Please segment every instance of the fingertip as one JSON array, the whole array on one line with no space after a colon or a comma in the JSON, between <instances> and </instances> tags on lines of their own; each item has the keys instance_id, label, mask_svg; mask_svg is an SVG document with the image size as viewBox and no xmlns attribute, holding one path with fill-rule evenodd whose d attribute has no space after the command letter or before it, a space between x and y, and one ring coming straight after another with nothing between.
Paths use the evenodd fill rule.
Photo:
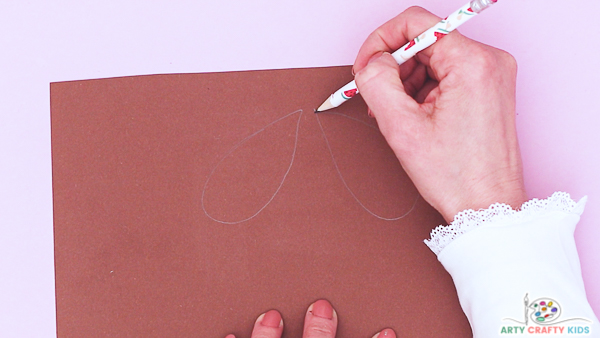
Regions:
<instances>
[{"instance_id":1,"label":"fingertip","mask_svg":"<svg viewBox=\"0 0 600 338\"><path fill-rule=\"evenodd\" d=\"M324 299L320 299L310 305L306 313L304 325L304 337L334 337L337 330L338 318L337 312L333 308L330 302Z\"/></svg>"},{"instance_id":2,"label":"fingertip","mask_svg":"<svg viewBox=\"0 0 600 338\"><path fill-rule=\"evenodd\" d=\"M380 88L383 84L393 84L393 86L398 86L403 88L400 78L400 67L390 53L382 52L381 53L374 55L369 61L366 67L357 72L355 79L358 87L362 93L365 89L365 84L370 82L374 83L376 88Z\"/></svg>"},{"instance_id":3,"label":"fingertip","mask_svg":"<svg viewBox=\"0 0 600 338\"><path fill-rule=\"evenodd\" d=\"M397 112L401 112L404 115L414 112L416 101L406 93L404 85L401 79L400 67L397 63L392 55L388 53L382 53L380 57L374 60L356 75L355 80L363 98L374 116L379 120L381 117L388 116L395 118Z\"/></svg>"},{"instance_id":4,"label":"fingertip","mask_svg":"<svg viewBox=\"0 0 600 338\"><path fill-rule=\"evenodd\" d=\"M396 335L393 329L389 328L387 328L375 334L372 338L396 338Z\"/></svg>"},{"instance_id":5,"label":"fingertip","mask_svg":"<svg viewBox=\"0 0 600 338\"><path fill-rule=\"evenodd\" d=\"M281 314L276 310L270 310L265 313L261 315L257 318L256 322L265 327L278 328L283 326L283 320Z\"/></svg>"},{"instance_id":6,"label":"fingertip","mask_svg":"<svg viewBox=\"0 0 600 338\"><path fill-rule=\"evenodd\" d=\"M371 56L367 62L367 65L371 64L372 62L376 61L381 58L384 54L389 54L389 53L381 51L378 51Z\"/></svg>"},{"instance_id":7,"label":"fingertip","mask_svg":"<svg viewBox=\"0 0 600 338\"><path fill-rule=\"evenodd\" d=\"M383 52L379 58L377 60L380 62L384 62L388 64L390 66L396 69L397 69L398 73L400 72L400 66L395 58L391 53L387 52Z\"/></svg>"},{"instance_id":8,"label":"fingertip","mask_svg":"<svg viewBox=\"0 0 600 338\"><path fill-rule=\"evenodd\" d=\"M369 65L372 62L380 58L386 52L382 51L376 51L369 55L368 58L364 57L359 60L356 61L355 64L352 69L352 75L355 76L360 72L365 69L365 67Z\"/></svg>"},{"instance_id":9,"label":"fingertip","mask_svg":"<svg viewBox=\"0 0 600 338\"><path fill-rule=\"evenodd\" d=\"M262 314L256 319L252 333L252 337L279 338L281 337L283 330L283 320L280 313L276 310L271 310Z\"/></svg>"},{"instance_id":10,"label":"fingertip","mask_svg":"<svg viewBox=\"0 0 600 338\"><path fill-rule=\"evenodd\" d=\"M320 299L313 303L309 308L309 312L310 312L315 316L322 318L333 320L334 312L332 305L325 299Z\"/></svg>"},{"instance_id":11,"label":"fingertip","mask_svg":"<svg viewBox=\"0 0 600 338\"><path fill-rule=\"evenodd\" d=\"M224 338L236 338L235 335L231 334L229 334Z\"/></svg>"},{"instance_id":12,"label":"fingertip","mask_svg":"<svg viewBox=\"0 0 600 338\"><path fill-rule=\"evenodd\" d=\"M383 330L380 337L392 338L396 338L396 335L394 330L390 328Z\"/></svg>"}]
</instances>

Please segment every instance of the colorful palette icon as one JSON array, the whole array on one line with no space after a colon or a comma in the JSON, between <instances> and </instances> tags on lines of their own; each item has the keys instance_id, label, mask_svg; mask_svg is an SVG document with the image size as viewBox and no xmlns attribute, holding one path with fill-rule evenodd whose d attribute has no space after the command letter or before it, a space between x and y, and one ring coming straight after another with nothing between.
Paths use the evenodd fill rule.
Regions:
<instances>
[{"instance_id":1,"label":"colorful palette icon","mask_svg":"<svg viewBox=\"0 0 600 338\"><path fill-rule=\"evenodd\" d=\"M549 298L541 298L532 302L529 308L534 309L530 317L535 323L540 324L547 324L555 321L560 316L561 312L561 308L559 304L554 300Z\"/></svg>"}]
</instances>

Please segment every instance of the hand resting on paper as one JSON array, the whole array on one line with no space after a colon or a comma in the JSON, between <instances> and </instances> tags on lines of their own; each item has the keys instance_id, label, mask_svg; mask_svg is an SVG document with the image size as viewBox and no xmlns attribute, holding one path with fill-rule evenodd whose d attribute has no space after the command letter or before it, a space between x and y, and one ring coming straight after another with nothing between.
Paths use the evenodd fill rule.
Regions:
<instances>
[{"instance_id":1,"label":"hand resting on paper","mask_svg":"<svg viewBox=\"0 0 600 338\"><path fill-rule=\"evenodd\" d=\"M336 334L338 320L337 315L330 303L325 300L318 300L309 307L306 313L304 323L303 338L334 338ZM251 338L280 338L283 331L283 321L279 312L275 310L271 310L257 317L252 333ZM378 333L376 333L374 337L396 338L395 332L389 328ZM237 338L232 334L225 336L225 338Z\"/></svg>"},{"instance_id":2,"label":"hand resting on paper","mask_svg":"<svg viewBox=\"0 0 600 338\"><path fill-rule=\"evenodd\" d=\"M442 19L421 8L412 7L386 23L371 34L361 48L354 65L357 85L369 109L369 114L375 117L382 133L424 199L440 212L447 222L451 222L456 214L462 210L486 208L495 203L505 203L517 209L528 199L523 181L521 160L515 125L516 62L511 55L503 51L469 39L454 31L399 67L389 52L396 50Z\"/></svg>"}]
</instances>

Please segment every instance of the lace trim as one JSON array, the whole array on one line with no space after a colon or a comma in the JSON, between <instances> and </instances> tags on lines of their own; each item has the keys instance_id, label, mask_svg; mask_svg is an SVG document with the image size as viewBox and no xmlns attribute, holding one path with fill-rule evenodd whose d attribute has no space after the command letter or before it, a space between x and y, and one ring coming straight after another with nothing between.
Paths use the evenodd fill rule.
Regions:
<instances>
[{"instance_id":1,"label":"lace trim","mask_svg":"<svg viewBox=\"0 0 600 338\"><path fill-rule=\"evenodd\" d=\"M446 226L441 225L432 230L429 240L424 240L425 244L437 255L450 243L462 235L480 226L507 219L516 220L520 220L526 217L540 214L546 211L559 211L572 212L577 203L572 200L569 194L564 192L556 192L546 199L533 199L524 203L519 211L512 209L509 205L498 203L492 205L487 209L476 210L468 209L457 214L451 224Z\"/></svg>"}]
</instances>

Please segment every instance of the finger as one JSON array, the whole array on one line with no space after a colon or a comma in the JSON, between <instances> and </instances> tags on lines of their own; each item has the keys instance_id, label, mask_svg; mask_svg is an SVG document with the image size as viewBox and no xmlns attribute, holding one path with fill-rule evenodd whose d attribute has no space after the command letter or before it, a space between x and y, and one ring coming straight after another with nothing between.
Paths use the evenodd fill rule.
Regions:
<instances>
[{"instance_id":1,"label":"finger","mask_svg":"<svg viewBox=\"0 0 600 338\"><path fill-rule=\"evenodd\" d=\"M404 84L405 92L411 97L415 98L415 96L421 89L426 82L428 78L427 72L427 68L423 65L419 64L407 78L402 80L403 86Z\"/></svg>"},{"instance_id":2,"label":"finger","mask_svg":"<svg viewBox=\"0 0 600 338\"><path fill-rule=\"evenodd\" d=\"M324 300L318 300L309 307L305 317L303 338L334 338L336 334L338 320L336 312L328 301Z\"/></svg>"},{"instance_id":3,"label":"finger","mask_svg":"<svg viewBox=\"0 0 600 338\"><path fill-rule=\"evenodd\" d=\"M396 338L396 336L395 332L391 329L388 328L388 329L383 330L375 334L372 338Z\"/></svg>"},{"instance_id":4,"label":"finger","mask_svg":"<svg viewBox=\"0 0 600 338\"><path fill-rule=\"evenodd\" d=\"M400 66L401 80L404 81L411 76L421 63L416 60L416 58L411 58L401 65Z\"/></svg>"},{"instance_id":5,"label":"finger","mask_svg":"<svg viewBox=\"0 0 600 338\"><path fill-rule=\"evenodd\" d=\"M370 108L368 108L368 116L372 118L374 118L374 116Z\"/></svg>"},{"instance_id":6,"label":"finger","mask_svg":"<svg viewBox=\"0 0 600 338\"><path fill-rule=\"evenodd\" d=\"M370 58L378 52L394 52L414 38L434 25L442 19L420 7L411 7L381 26L368 36L360 49L354 64L354 70L356 74L367 65ZM423 51L426 55L431 53Z\"/></svg>"},{"instance_id":7,"label":"finger","mask_svg":"<svg viewBox=\"0 0 600 338\"><path fill-rule=\"evenodd\" d=\"M225 337L226 338L235 338L235 335L231 334L230 334Z\"/></svg>"},{"instance_id":8,"label":"finger","mask_svg":"<svg viewBox=\"0 0 600 338\"><path fill-rule=\"evenodd\" d=\"M381 126L380 122L384 121L399 113L411 118L412 113L417 109L417 102L411 97L406 94L404 86L400 79L399 67L392 56L388 53L385 53L371 61L368 66L357 73L355 79L362 96Z\"/></svg>"},{"instance_id":9,"label":"finger","mask_svg":"<svg viewBox=\"0 0 600 338\"><path fill-rule=\"evenodd\" d=\"M440 94L438 89L439 83L435 80L429 78L413 98L419 103L429 102L433 102L433 99ZM430 96L431 92L433 94Z\"/></svg>"},{"instance_id":10,"label":"finger","mask_svg":"<svg viewBox=\"0 0 600 338\"><path fill-rule=\"evenodd\" d=\"M280 338L282 334L283 330L283 321L281 316L279 312L275 310L271 310L261 315L257 318L252 333L251 338Z\"/></svg>"}]
</instances>

